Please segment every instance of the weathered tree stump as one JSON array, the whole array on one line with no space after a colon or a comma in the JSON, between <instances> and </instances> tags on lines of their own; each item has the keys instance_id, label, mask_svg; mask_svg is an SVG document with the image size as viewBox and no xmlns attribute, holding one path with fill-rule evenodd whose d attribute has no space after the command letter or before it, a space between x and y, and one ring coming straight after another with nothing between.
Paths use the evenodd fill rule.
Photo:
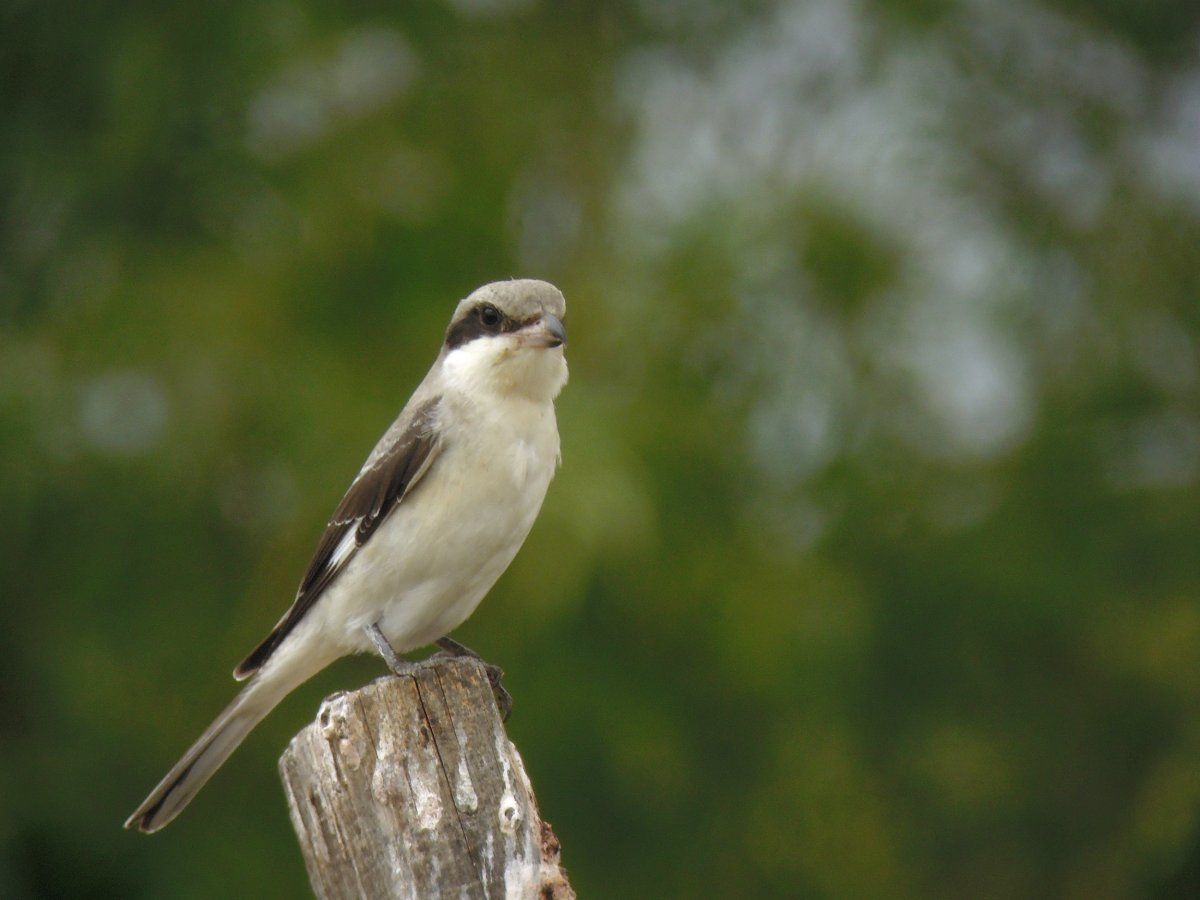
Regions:
<instances>
[{"instance_id":1,"label":"weathered tree stump","mask_svg":"<svg viewBox=\"0 0 1200 900\"><path fill-rule=\"evenodd\" d=\"M303 729L291 742L279 762L291 814L314 891L320 898L544 898L558 900L576 897L559 865L560 846L549 825L542 821L520 756L504 731L485 672L476 660L437 658L412 677L387 676L355 692L334 694L323 702L316 721Z\"/></svg>"}]
</instances>

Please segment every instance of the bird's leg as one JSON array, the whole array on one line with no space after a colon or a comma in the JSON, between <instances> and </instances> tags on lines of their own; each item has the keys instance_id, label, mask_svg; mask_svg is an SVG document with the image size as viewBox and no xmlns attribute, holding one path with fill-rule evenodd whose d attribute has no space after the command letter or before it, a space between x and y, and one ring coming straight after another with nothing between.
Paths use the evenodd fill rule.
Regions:
<instances>
[{"instance_id":1,"label":"bird's leg","mask_svg":"<svg viewBox=\"0 0 1200 900\"><path fill-rule=\"evenodd\" d=\"M399 656L378 627L378 623L372 623L363 629L375 647L377 651L392 672L397 675L412 675L418 670L418 665Z\"/></svg>"},{"instance_id":2,"label":"bird's leg","mask_svg":"<svg viewBox=\"0 0 1200 900\"><path fill-rule=\"evenodd\" d=\"M453 639L447 636L437 640L435 644L447 654L452 657L466 657L483 661L482 658L474 651Z\"/></svg>"},{"instance_id":3,"label":"bird's leg","mask_svg":"<svg viewBox=\"0 0 1200 900\"><path fill-rule=\"evenodd\" d=\"M512 709L513 701L511 696L502 684L503 671L500 667L485 661L474 651L449 637L443 637L435 642L438 647L450 657L464 657L478 660L483 666L491 685L494 696L503 721L507 721Z\"/></svg>"}]
</instances>

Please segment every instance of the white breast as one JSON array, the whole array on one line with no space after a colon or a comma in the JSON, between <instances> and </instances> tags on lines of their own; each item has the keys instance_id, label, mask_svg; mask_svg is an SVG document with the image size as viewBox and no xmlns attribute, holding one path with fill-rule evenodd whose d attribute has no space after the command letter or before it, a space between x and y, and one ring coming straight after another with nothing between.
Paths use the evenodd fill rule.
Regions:
<instances>
[{"instance_id":1,"label":"white breast","mask_svg":"<svg viewBox=\"0 0 1200 900\"><path fill-rule=\"evenodd\" d=\"M400 653L432 643L464 622L513 559L533 525L558 462L559 442L552 402L517 400L488 404L469 402L451 396L444 399L445 408L439 424L443 449L425 477L385 521L311 611L313 629L340 636L341 653L370 649L362 629L376 621Z\"/></svg>"}]
</instances>

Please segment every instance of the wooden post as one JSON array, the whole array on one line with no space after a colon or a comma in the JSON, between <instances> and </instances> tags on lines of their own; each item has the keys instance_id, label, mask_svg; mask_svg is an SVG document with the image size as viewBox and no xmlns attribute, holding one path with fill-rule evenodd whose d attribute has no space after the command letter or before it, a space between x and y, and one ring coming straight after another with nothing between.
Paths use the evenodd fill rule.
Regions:
<instances>
[{"instance_id":1,"label":"wooden post","mask_svg":"<svg viewBox=\"0 0 1200 900\"><path fill-rule=\"evenodd\" d=\"M522 760L503 729L486 674L476 660L439 658L422 668L415 677L387 676L355 692L334 694L323 702L316 720L294 737L279 763L291 815L315 894L322 898L539 898L563 900L576 897L559 863L560 846L549 825L542 821Z\"/></svg>"}]
</instances>

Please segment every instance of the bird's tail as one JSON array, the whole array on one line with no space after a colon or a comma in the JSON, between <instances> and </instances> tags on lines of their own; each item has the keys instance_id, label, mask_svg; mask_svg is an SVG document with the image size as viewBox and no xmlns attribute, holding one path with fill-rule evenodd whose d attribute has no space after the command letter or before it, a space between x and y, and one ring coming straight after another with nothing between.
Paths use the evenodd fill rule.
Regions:
<instances>
[{"instance_id":1,"label":"bird's tail","mask_svg":"<svg viewBox=\"0 0 1200 900\"><path fill-rule=\"evenodd\" d=\"M228 758L250 732L302 679L280 679L280 671L262 671L252 679L167 774L143 802L125 822L125 828L136 828L145 833L155 832L171 822L193 798L215 772Z\"/></svg>"}]
</instances>

